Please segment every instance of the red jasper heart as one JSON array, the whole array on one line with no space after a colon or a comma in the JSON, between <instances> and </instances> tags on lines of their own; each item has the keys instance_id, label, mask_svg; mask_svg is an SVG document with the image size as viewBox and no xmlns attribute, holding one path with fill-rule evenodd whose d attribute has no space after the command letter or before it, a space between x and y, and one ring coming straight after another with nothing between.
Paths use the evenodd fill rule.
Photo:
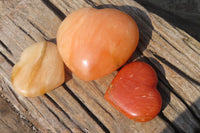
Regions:
<instances>
[{"instance_id":1,"label":"red jasper heart","mask_svg":"<svg viewBox=\"0 0 200 133\"><path fill-rule=\"evenodd\" d=\"M107 91L105 95L106 100L117 109L129 118L139 122L144 122L152 120L156 115L160 112L162 104L162 100L160 94L156 88L157 84L157 77L156 73L152 67L146 63L142 62L134 62L125 66L121 69L113 80Z\"/></svg>"}]
</instances>

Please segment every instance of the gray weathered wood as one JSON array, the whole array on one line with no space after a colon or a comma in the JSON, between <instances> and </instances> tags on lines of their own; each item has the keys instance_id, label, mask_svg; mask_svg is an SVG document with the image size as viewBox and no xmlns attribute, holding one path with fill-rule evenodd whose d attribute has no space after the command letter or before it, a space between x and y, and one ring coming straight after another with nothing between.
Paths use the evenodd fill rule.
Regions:
<instances>
[{"instance_id":1,"label":"gray weathered wood","mask_svg":"<svg viewBox=\"0 0 200 133\"><path fill-rule=\"evenodd\" d=\"M26 132L37 132L33 126L32 125L32 124L27 121L24 117L24 116L15 111L15 110L12 106L12 105L9 100L2 96L0 98L0 126L1 132L5 133L9 133L13 132L17 133Z\"/></svg>"},{"instance_id":2,"label":"gray weathered wood","mask_svg":"<svg viewBox=\"0 0 200 133\"><path fill-rule=\"evenodd\" d=\"M39 1L31 0L9 0L0 2L0 54L0 72L1 86L0 93L7 98L16 110L21 113L28 122L34 126L36 132L89 132L94 133L99 132L110 132L114 133L129 132L181 132L194 132L200 130L200 55L200 43L183 31L171 25L157 15L150 13L136 2L127 0L93 0L95 1L87 0L70 1L64 0L43 0ZM13 65L17 62L23 49L35 42L43 40L48 40L56 38L56 33L60 23L65 17L73 11L82 7L92 7L100 8L116 8L125 12L132 16L136 21L139 27L140 33L140 40L138 48L129 61L141 60L147 62L155 68L159 78L158 89L161 93L163 101L163 107L161 112L156 118L149 122L145 123L138 123L125 117L108 103L103 97L105 92L117 71L94 81L84 82L68 70L67 73L68 79L64 85L42 96L34 98L26 98L15 93L11 85L10 76ZM0 126L5 130L7 131L6 126ZM12 123L12 121L6 121L7 124ZM31 132L32 128L27 130ZM5 119L0 118L1 121Z\"/></svg>"}]
</instances>

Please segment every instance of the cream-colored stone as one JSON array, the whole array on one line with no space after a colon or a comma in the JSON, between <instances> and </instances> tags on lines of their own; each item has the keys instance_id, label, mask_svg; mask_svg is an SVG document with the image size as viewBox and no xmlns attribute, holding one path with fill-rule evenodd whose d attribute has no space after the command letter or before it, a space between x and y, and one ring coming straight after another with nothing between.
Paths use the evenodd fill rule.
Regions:
<instances>
[{"instance_id":1,"label":"cream-colored stone","mask_svg":"<svg viewBox=\"0 0 200 133\"><path fill-rule=\"evenodd\" d=\"M24 96L31 97L33 97L41 95L54 89L60 85L64 82L64 65L62 60L57 50L57 46L53 43L44 41L45 42L40 42L32 45L26 49L24 50L18 63L13 67L12 74L11 79L12 77L12 83L15 90L20 94Z\"/></svg>"}]
</instances>

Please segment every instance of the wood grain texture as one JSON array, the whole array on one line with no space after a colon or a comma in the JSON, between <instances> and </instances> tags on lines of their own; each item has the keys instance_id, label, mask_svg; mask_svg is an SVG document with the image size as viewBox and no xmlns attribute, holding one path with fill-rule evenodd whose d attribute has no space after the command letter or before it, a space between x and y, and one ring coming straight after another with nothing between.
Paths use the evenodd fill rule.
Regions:
<instances>
[{"instance_id":1,"label":"wood grain texture","mask_svg":"<svg viewBox=\"0 0 200 133\"><path fill-rule=\"evenodd\" d=\"M13 132L17 133L26 132L37 132L37 131L33 125L28 121L26 120L22 114L19 114L19 112L16 112L9 100L4 97L3 98L3 94L0 98L0 126L1 132L5 133L9 133Z\"/></svg>"},{"instance_id":2,"label":"wood grain texture","mask_svg":"<svg viewBox=\"0 0 200 133\"><path fill-rule=\"evenodd\" d=\"M81 132L96 133L108 132L115 133L139 133L154 132L158 133L163 132L184 132L191 133L200 131L200 50L200 43L183 31L171 25L155 14L149 12L136 2L128 0L79 0L75 1L69 0L28 0L10 0L6 1L0 1L0 80L0 94L8 99L18 113L19 111L24 117L24 118L34 129L30 126L19 129L18 131L30 132L71 133L69 132L77 133ZM138 48L128 62L139 60L147 62L156 70L159 80L157 87L161 94L163 101L162 111L156 118L149 122L145 123L137 123L125 117L108 103L103 97L106 90L117 72L116 71L106 76L96 80L88 82L84 82L75 75L66 70L67 80L62 86L42 96L34 98L26 98L19 95L15 92L11 85L10 76L13 65L17 62L23 50L34 42L55 39L57 30L62 20L73 11L83 7L106 8L115 8L124 11L134 18L139 27L140 33L140 38ZM5 117L0 117L1 122L3 121L4 125L0 127L0 131L12 131L5 126L9 124L14 131L17 126L11 124L17 121L16 119L5 121Z\"/></svg>"}]
</instances>

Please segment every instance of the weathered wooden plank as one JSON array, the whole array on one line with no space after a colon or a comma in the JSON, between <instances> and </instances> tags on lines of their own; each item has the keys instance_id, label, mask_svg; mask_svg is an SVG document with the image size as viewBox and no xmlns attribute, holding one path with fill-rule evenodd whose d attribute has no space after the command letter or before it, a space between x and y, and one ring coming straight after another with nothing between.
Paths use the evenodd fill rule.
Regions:
<instances>
[{"instance_id":1,"label":"weathered wooden plank","mask_svg":"<svg viewBox=\"0 0 200 133\"><path fill-rule=\"evenodd\" d=\"M37 130L33 127L31 123L30 123L24 119L23 120L23 116L18 113L19 112L14 111L14 109L10 103L6 98L1 95L0 100L0 131L4 133L9 133L14 132L18 133L25 132L37 132ZM2 89L1 87L0 89Z\"/></svg>"},{"instance_id":2,"label":"weathered wooden plank","mask_svg":"<svg viewBox=\"0 0 200 133\"><path fill-rule=\"evenodd\" d=\"M189 76L187 77L191 77L195 78L191 80L195 81L198 85L200 81L199 76L200 78L200 72L199 74L200 69L198 66L198 65L200 62L200 57L199 55L200 49L194 47L193 49L190 47L192 42L186 42L184 41L191 37L187 36L189 35L182 35L179 31L175 29L170 25L162 19L157 17L155 14L153 18L157 20L157 22L155 23L153 23L155 30L156 31L158 32L159 36L163 37L168 44L171 44L166 46L169 53L169 55L171 55L175 58L172 58L168 57L167 60L177 67L187 75ZM200 43L196 41L196 44L200 44ZM173 61L173 59L175 60L179 60L177 61ZM159 44L162 45L163 45L164 48L164 44ZM186 66L190 66L189 68Z\"/></svg>"},{"instance_id":3,"label":"weathered wooden plank","mask_svg":"<svg viewBox=\"0 0 200 133\"><path fill-rule=\"evenodd\" d=\"M74 100L72 96L68 93L61 86L59 89L52 91L48 96L48 94L40 97L34 98L25 98L15 93L10 86L7 85L10 83L7 83L2 79L0 80L5 83L1 83L2 88L4 89L0 91L0 92L4 94L5 96L10 98L16 109L17 109L22 113L42 132L84 132L88 130L92 132L99 131L97 132L102 132L102 129L93 121L85 110ZM57 95L57 91L60 95L64 95L68 98L64 99L58 95L55 100L54 102L54 95ZM4 72L0 72L3 73L4 78L10 75L6 75ZM60 100L59 102L57 101ZM65 104L68 103L67 105Z\"/></svg>"},{"instance_id":4,"label":"weathered wooden plank","mask_svg":"<svg viewBox=\"0 0 200 133\"><path fill-rule=\"evenodd\" d=\"M198 42L184 32L171 26L159 17L152 13L148 13L142 6L133 1L124 0L120 1L104 0L97 0L93 1L89 0L69 1L59 0L52 0L32 1L18 0L0 4L6 6L0 9L2 12L0 22L0 43L1 45L0 66L2 94L9 98L14 107L19 111L41 132L137 132L196 132L199 128L199 110L200 104L199 100L200 96L199 91L199 69L200 63L199 61L200 47ZM89 82L84 82L74 75L61 87L40 97L34 98L25 98L16 94L11 85L10 78L10 74L12 67L17 61L22 50L32 43L46 39L50 39L55 38L57 29L62 19L71 12L82 7L90 7L90 6L98 8L116 8L128 13L136 20L140 30L140 42L137 50L129 61L138 60L142 60L147 62L155 68L158 74L159 81L158 88L161 93L163 101L163 109L160 115L150 122L144 123L138 123L128 119L106 102L103 96L107 88L117 72L111 74L97 80Z\"/></svg>"},{"instance_id":5,"label":"weathered wooden plank","mask_svg":"<svg viewBox=\"0 0 200 133\"><path fill-rule=\"evenodd\" d=\"M176 30L168 24L169 23L164 22L161 24L163 20L162 21L160 17L157 22L154 27L157 32L159 33L153 32L152 39L149 44L148 47L143 53L145 56L150 57L156 58L159 63L163 66L164 73L163 73L171 86L172 91L175 91L177 95L179 95L189 106L199 99L200 95L200 83L199 81L200 77L199 72L200 72L199 61L200 56L199 55L200 52L198 47L194 46L192 50L189 46L194 44L194 41L196 45L200 45L200 43L195 40L188 35L184 35L180 34L183 32L174 31ZM199 120L199 115L198 111L200 106L199 105L195 105L196 107L191 109L197 113L195 113ZM165 32L167 25L172 35L168 34L167 30ZM190 37L191 42L185 42L183 41ZM166 28L157 28L161 25L165 27ZM163 37L158 40L160 41L157 41L160 36L162 36ZM158 62L154 64L158 66ZM166 37L167 35L166 34L171 37ZM153 43L153 45L150 44ZM195 51L193 50L195 48ZM184 50L187 49L187 51ZM154 22L156 21L151 21ZM161 52L164 51L166 52Z\"/></svg>"}]
</instances>

